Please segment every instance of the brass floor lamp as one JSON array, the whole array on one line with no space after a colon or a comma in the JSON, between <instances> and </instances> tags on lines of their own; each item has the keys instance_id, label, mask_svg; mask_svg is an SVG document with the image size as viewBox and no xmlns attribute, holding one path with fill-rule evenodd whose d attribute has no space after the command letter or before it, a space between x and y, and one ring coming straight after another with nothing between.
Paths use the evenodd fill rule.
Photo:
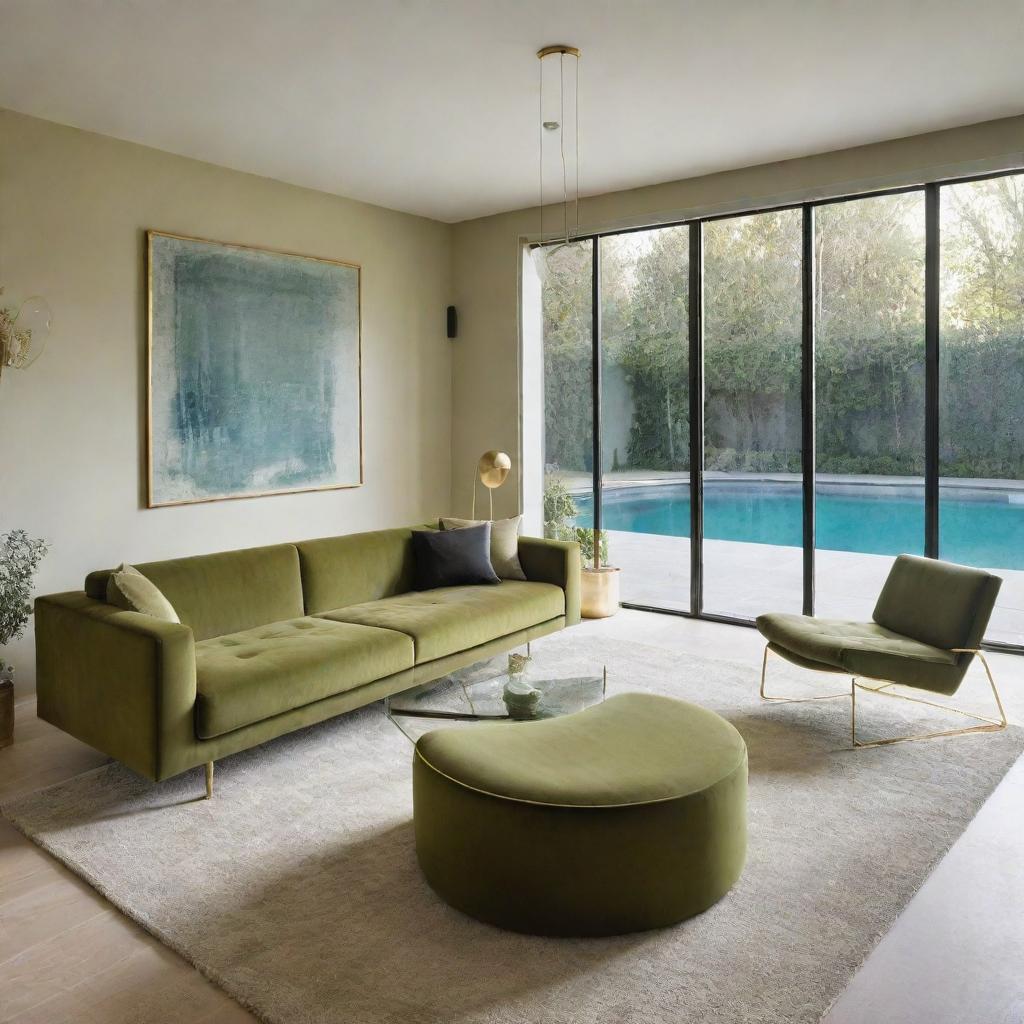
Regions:
<instances>
[{"instance_id":1,"label":"brass floor lamp","mask_svg":"<svg viewBox=\"0 0 1024 1024\"><path fill-rule=\"evenodd\" d=\"M511 469L512 463L510 456L503 452L495 450L489 450L480 457L473 483L473 493L471 519L476 519L475 509L477 486L478 480L488 489L489 503L489 518L493 521L493 491L502 485L508 476Z\"/></svg>"}]
</instances>

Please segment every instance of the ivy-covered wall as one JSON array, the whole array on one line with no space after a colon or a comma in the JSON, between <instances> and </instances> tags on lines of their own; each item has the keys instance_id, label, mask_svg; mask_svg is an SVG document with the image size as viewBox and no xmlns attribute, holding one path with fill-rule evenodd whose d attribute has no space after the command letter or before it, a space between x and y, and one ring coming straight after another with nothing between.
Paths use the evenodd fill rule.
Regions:
<instances>
[{"instance_id":1,"label":"ivy-covered wall","mask_svg":"<svg viewBox=\"0 0 1024 1024\"><path fill-rule=\"evenodd\" d=\"M816 417L819 472L921 476L924 470L924 199L918 192L827 205L816 210ZM941 472L947 476L1024 478L1024 175L942 188ZM705 226L705 463L706 469L797 472L800 467L800 212L792 210L712 222ZM687 470L689 461L687 333L688 228L667 228L602 239L602 311L607 405L614 407L615 445L605 436L605 469ZM591 470L590 242L561 245L547 254L544 296L546 462L563 470Z\"/></svg>"}]
</instances>

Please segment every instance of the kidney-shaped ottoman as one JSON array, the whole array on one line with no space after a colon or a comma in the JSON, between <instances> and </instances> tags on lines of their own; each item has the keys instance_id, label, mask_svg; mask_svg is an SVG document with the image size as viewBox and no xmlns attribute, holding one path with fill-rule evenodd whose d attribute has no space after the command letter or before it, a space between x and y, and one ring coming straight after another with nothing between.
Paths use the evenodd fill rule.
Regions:
<instances>
[{"instance_id":1,"label":"kidney-shaped ottoman","mask_svg":"<svg viewBox=\"0 0 1024 1024\"><path fill-rule=\"evenodd\" d=\"M430 886L450 905L482 921L521 932L557 936L607 936L671 925L707 909L724 895L739 877L745 859L747 764L746 746L735 728L713 712L688 702L652 695L629 692L572 715L534 722L481 724L474 727L431 731L418 740L414 757L414 819L417 857Z\"/></svg>"}]
</instances>

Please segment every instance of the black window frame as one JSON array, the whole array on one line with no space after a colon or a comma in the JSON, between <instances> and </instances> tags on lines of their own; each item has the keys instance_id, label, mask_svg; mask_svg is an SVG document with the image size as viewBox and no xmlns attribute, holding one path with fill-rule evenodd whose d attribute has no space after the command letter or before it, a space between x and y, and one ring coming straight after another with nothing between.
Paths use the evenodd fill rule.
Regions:
<instances>
[{"instance_id":1,"label":"black window frame","mask_svg":"<svg viewBox=\"0 0 1024 1024\"><path fill-rule=\"evenodd\" d=\"M803 557L803 614L815 614L815 518L816 496L815 354L814 251L815 212L819 207L889 195L923 193L925 204L925 556L938 558L940 534L940 326L941 294L940 263L941 247L940 224L942 187L1024 174L1024 168L1014 168L799 202L780 203L705 216L571 236L568 241L593 243L591 273L593 483L594 529L602 530L603 483L601 421L602 392L601 239L663 228L689 227L689 285L688 306L690 469L690 610L623 601L623 607L753 628L752 618L707 612L703 608L704 317L704 262L703 227L706 223L786 210L801 210L802 246L801 275L802 331L801 402L802 432ZM1024 645L986 639L984 649L1024 655ZM564 243L565 239L533 243L535 249Z\"/></svg>"}]
</instances>

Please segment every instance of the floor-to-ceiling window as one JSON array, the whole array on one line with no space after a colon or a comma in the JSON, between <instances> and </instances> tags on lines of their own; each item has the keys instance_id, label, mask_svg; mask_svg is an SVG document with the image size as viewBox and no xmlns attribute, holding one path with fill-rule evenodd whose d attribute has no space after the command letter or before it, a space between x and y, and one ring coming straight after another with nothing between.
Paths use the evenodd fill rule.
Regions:
<instances>
[{"instance_id":1,"label":"floor-to-ceiling window","mask_svg":"<svg viewBox=\"0 0 1024 1024\"><path fill-rule=\"evenodd\" d=\"M621 589L624 600L674 609L688 609L690 560L688 278L689 227L682 226L610 236L600 239L600 276L602 343L602 526L607 533L609 559L622 569Z\"/></svg>"},{"instance_id":2,"label":"floor-to-ceiling window","mask_svg":"<svg viewBox=\"0 0 1024 1024\"><path fill-rule=\"evenodd\" d=\"M548 247L544 280L545 417L550 533L592 525L597 503L627 602L744 622L768 610L813 610L818 616L868 618L893 556L903 552L941 557L994 570L1005 583L986 639L1024 649L1024 173L927 185L593 238Z\"/></svg>"},{"instance_id":3,"label":"floor-to-ceiling window","mask_svg":"<svg viewBox=\"0 0 1024 1024\"><path fill-rule=\"evenodd\" d=\"M940 189L941 289L939 456L940 485L940 557L994 570L1004 581L989 632L990 639L1024 645L1024 174L990 180L944 186Z\"/></svg>"},{"instance_id":4,"label":"floor-to-ceiling window","mask_svg":"<svg viewBox=\"0 0 1024 1024\"><path fill-rule=\"evenodd\" d=\"M752 617L767 609L800 612L803 600L801 448L801 210L791 209L708 222L704 227L704 427L703 608L709 612Z\"/></svg>"},{"instance_id":5,"label":"floor-to-ceiling window","mask_svg":"<svg viewBox=\"0 0 1024 1024\"><path fill-rule=\"evenodd\" d=\"M593 244L588 240L549 246L538 253L543 327L544 383L544 408L543 450L544 467L543 518L545 535L561 539L573 539L578 516L589 507L593 500L592 299L591 285Z\"/></svg>"},{"instance_id":6,"label":"floor-to-ceiling window","mask_svg":"<svg viewBox=\"0 0 1024 1024\"><path fill-rule=\"evenodd\" d=\"M868 619L895 554L925 554L925 199L922 191L838 202L814 210L815 281L816 569L815 612L823 617Z\"/></svg>"}]
</instances>

